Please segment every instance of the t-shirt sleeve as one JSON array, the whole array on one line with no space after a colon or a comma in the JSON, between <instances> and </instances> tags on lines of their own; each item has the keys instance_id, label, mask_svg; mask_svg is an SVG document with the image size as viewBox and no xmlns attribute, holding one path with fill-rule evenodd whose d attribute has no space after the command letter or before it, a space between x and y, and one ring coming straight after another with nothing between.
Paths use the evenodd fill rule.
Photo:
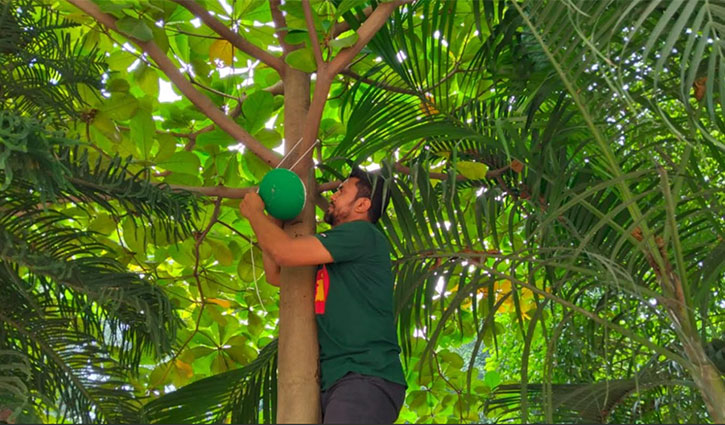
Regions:
<instances>
[{"instance_id":1,"label":"t-shirt sleeve","mask_svg":"<svg viewBox=\"0 0 725 425\"><path fill-rule=\"evenodd\" d=\"M370 252L373 235L369 226L362 225L358 223L353 222L334 227L333 229L314 235L323 245L333 257L333 261L337 263L355 260Z\"/></svg>"}]
</instances>

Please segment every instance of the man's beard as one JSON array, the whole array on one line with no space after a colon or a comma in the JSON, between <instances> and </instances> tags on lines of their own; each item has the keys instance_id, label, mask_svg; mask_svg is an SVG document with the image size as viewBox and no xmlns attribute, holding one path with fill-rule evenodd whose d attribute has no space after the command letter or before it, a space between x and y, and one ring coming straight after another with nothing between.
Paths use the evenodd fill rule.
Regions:
<instances>
[{"instance_id":1,"label":"man's beard","mask_svg":"<svg viewBox=\"0 0 725 425\"><path fill-rule=\"evenodd\" d=\"M337 220L335 214L334 210L334 206L331 206L331 208L328 208L325 213L324 217L324 221L332 226L334 226Z\"/></svg>"},{"instance_id":2,"label":"man's beard","mask_svg":"<svg viewBox=\"0 0 725 425\"><path fill-rule=\"evenodd\" d=\"M346 218L350 215L346 208L342 208L338 209L336 204L331 203L330 206L326 211L324 217L324 221L334 227L342 222Z\"/></svg>"}]
</instances>

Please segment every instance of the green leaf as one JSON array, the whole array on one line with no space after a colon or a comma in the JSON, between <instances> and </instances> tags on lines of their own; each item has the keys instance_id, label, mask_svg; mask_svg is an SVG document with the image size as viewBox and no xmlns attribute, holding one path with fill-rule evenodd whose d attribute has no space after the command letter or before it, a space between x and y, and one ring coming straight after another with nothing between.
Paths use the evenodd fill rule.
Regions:
<instances>
[{"instance_id":1,"label":"green leaf","mask_svg":"<svg viewBox=\"0 0 725 425\"><path fill-rule=\"evenodd\" d=\"M137 57L126 51L122 50L116 50L110 54L106 61L112 71L117 71L126 72L130 65L137 60Z\"/></svg>"},{"instance_id":2,"label":"green leaf","mask_svg":"<svg viewBox=\"0 0 725 425\"><path fill-rule=\"evenodd\" d=\"M311 73L317 71L317 66L315 58L313 53L310 48L304 48L290 52L285 58L285 62L289 65L296 69L306 72Z\"/></svg>"},{"instance_id":3,"label":"green leaf","mask_svg":"<svg viewBox=\"0 0 725 425\"><path fill-rule=\"evenodd\" d=\"M201 165L198 157L194 153L186 151L180 151L174 153L170 158L158 164L160 166L167 170L174 172L191 174L193 175L198 173Z\"/></svg>"},{"instance_id":4,"label":"green leaf","mask_svg":"<svg viewBox=\"0 0 725 425\"><path fill-rule=\"evenodd\" d=\"M125 79L118 78L112 80L106 85L106 89L110 92L128 93L130 88L129 82Z\"/></svg>"},{"instance_id":5,"label":"green leaf","mask_svg":"<svg viewBox=\"0 0 725 425\"><path fill-rule=\"evenodd\" d=\"M486 174L488 170L488 166L484 164L470 161L457 161L456 164L456 168L459 173L465 177L472 180L480 180L486 178Z\"/></svg>"},{"instance_id":6,"label":"green leaf","mask_svg":"<svg viewBox=\"0 0 725 425\"><path fill-rule=\"evenodd\" d=\"M218 261L220 265L225 266L229 266L233 264L234 259L231 251L227 245L221 242L211 239L207 239L207 240L211 247L214 258Z\"/></svg>"},{"instance_id":7,"label":"green leaf","mask_svg":"<svg viewBox=\"0 0 725 425\"><path fill-rule=\"evenodd\" d=\"M119 31L137 39L143 41L151 41L153 38L153 33L150 26L144 21L137 18L126 16L116 21L116 25Z\"/></svg>"},{"instance_id":8,"label":"green leaf","mask_svg":"<svg viewBox=\"0 0 725 425\"><path fill-rule=\"evenodd\" d=\"M492 389L496 388L500 383L501 381L501 377L498 371L487 371L484 376L484 381L488 387L489 386Z\"/></svg>"},{"instance_id":9,"label":"green leaf","mask_svg":"<svg viewBox=\"0 0 725 425\"><path fill-rule=\"evenodd\" d=\"M211 368L212 374L218 374L228 371L230 365L222 352L219 352L212 362Z\"/></svg>"},{"instance_id":10,"label":"green leaf","mask_svg":"<svg viewBox=\"0 0 725 425\"><path fill-rule=\"evenodd\" d=\"M233 345L223 350L236 362L242 365L248 364L257 357L257 352L250 346L244 343Z\"/></svg>"},{"instance_id":11,"label":"green leaf","mask_svg":"<svg viewBox=\"0 0 725 425\"><path fill-rule=\"evenodd\" d=\"M131 119L129 124L130 130L130 136L141 154L143 159L148 159L152 147L155 134L155 124L151 115L151 113L144 110L142 110Z\"/></svg>"},{"instance_id":12,"label":"green leaf","mask_svg":"<svg viewBox=\"0 0 725 425\"><path fill-rule=\"evenodd\" d=\"M254 134L264 127L265 123L271 117L274 106L274 96L268 92L259 90L249 95L242 105L242 107L246 129L249 133Z\"/></svg>"},{"instance_id":13,"label":"green leaf","mask_svg":"<svg viewBox=\"0 0 725 425\"><path fill-rule=\"evenodd\" d=\"M356 7L360 7L366 3L366 0L344 0L337 6L336 16L341 16L350 10Z\"/></svg>"},{"instance_id":14,"label":"green leaf","mask_svg":"<svg viewBox=\"0 0 725 425\"><path fill-rule=\"evenodd\" d=\"M295 29L289 31L284 38L285 42L291 45L295 45L309 42L308 30L301 30Z\"/></svg>"},{"instance_id":15,"label":"green leaf","mask_svg":"<svg viewBox=\"0 0 725 425\"><path fill-rule=\"evenodd\" d=\"M263 128L253 136L267 148L273 149L281 145L282 141L282 136L276 131L271 129Z\"/></svg>"},{"instance_id":16,"label":"green leaf","mask_svg":"<svg viewBox=\"0 0 725 425\"><path fill-rule=\"evenodd\" d=\"M248 318L248 329L251 335L258 337L264 329L264 323L262 319L258 315L251 311L249 311Z\"/></svg>"},{"instance_id":17,"label":"green leaf","mask_svg":"<svg viewBox=\"0 0 725 425\"><path fill-rule=\"evenodd\" d=\"M260 159L254 154L248 151L247 151L242 155L243 161L243 166L248 173L252 176L259 182L264 176L271 168L268 164Z\"/></svg>"},{"instance_id":18,"label":"green leaf","mask_svg":"<svg viewBox=\"0 0 725 425\"><path fill-rule=\"evenodd\" d=\"M178 34L170 39L170 43L171 47L173 47L175 52L179 55L182 60L188 63L190 61L190 57L189 36L185 34ZM178 8L181 10L186 11L186 8Z\"/></svg>"},{"instance_id":19,"label":"green leaf","mask_svg":"<svg viewBox=\"0 0 725 425\"><path fill-rule=\"evenodd\" d=\"M237 275L242 282L254 282L255 280L259 281L264 272L262 253L256 248L251 249L253 250L248 249L241 255L237 269ZM252 260L252 256L251 252L254 252L254 257ZM252 267L252 263L254 263L254 267Z\"/></svg>"},{"instance_id":20,"label":"green leaf","mask_svg":"<svg viewBox=\"0 0 725 425\"><path fill-rule=\"evenodd\" d=\"M240 182L240 177L239 164L236 155L231 157L227 165L223 174L223 179L225 184L234 187L239 186Z\"/></svg>"},{"instance_id":21,"label":"green leaf","mask_svg":"<svg viewBox=\"0 0 725 425\"><path fill-rule=\"evenodd\" d=\"M167 52L170 46L169 40L165 29L161 27L154 25L152 29L153 34L153 38L156 45L165 53ZM168 3L167 1L163 3Z\"/></svg>"},{"instance_id":22,"label":"green leaf","mask_svg":"<svg viewBox=\"0 0 725 425\"><path fill-rule=\"evenodd\" d=\"M135 79L142 91L153 98L157 98L159 95L159 78L156 70L148 66L144 65L135 75Z\"/></svg>"},{"instance_id":23,"label":"green leaf","mask_svg":"<svg viewBox=\"0 0 725 425\"><path fill-rule=\"evenodd\" d=\"M116 223L110 215L104 213L99 215L91 221L87 229L93 231L106 235L110 235L117 227Z\"/></svg>"},{"instance_id":24,"label":"green leaf","mask_svg":"<svg viewBox=\"0 0 725 425\"><path fill-rule=\"evenodd\" d=\"M334 48L338 48L340 49L350 47L354 45L357 41L359 37L357 33L352 34L352 35L339 39L332 40L328 43L330 47Z\"/></svg>"},{"instance_id":25,"label":"green leaf","mask_svg":"<svg viewBox=\"0 0 725 425\"><path fill-rule=\"evenodd\" d=\"M198 346L185 350L179 358L184 362L188 364L193 363L197 359L204 357L216 351L216 350L210 347L204 346Z\"/></svg>"},{"instance_id":26,"label":"green leaf","mask_svg":"<svg viewBox=\"0 0 725 425\"><path fill-rule=\"evenodd\" d=\"M113 93L110 98L105 101L100 110L104 112L112 119L119 121L123 121L129 119L134 116L139 107L138 101L132 94L118 93Z\"/></svg>"},{"instance_id":27,"label":"green leaf","mask_svg":"<svg viewBox=\"0 0 725 425\"><path fill-rule=\"evenodd\" d=\"M112 141L116 143L120 141L122 137L120 132L116 125L112 120L107 113L102 111L96 115L93 120L92 125Z\"/></svg>"},{"instance_id":28,"label":"green leaf","mask_svg":"<svg viewBox=\"0 0 725 425\"><path fill-rule=\"evenodd\" d=\"M150 388L158 388L160 387L170 380L169 375L173 372L169 371L168 373L166 372L169 367L169 363L167 362L157 366L151 373L149 379L149 384Z\"/></svg>"},{"instance_id":29,"label":"green leaf","mask_svg":"<svg viewBox=\"0 0 725 425\"><path fill-rule=\"evenodd\" d=\"M445 350L438 354L443 363L455 369L461 369L464 363L463 358L457 353Z\"/></svg>"},{"instance_id":30,"label":"green leaf","mask_svg":"<svg viewBox=\"0 0 725 425\"><path fill-rule=\"evenodd\" d=\"M196 145L200 147L211 145L226 147L230 145L235 143L235 140L225 131L217 128L211 131L203 133L198 135L196 139Z\"/></svg>"},{"instance_id":31,"label":"green leaf","mask_svg":"<svg viewBox=\"0 0 725 425\"><path fill-rule=\"evenodd\" d=\"M261 69L255 69L253 79L255 84L261 89L269 87L281 80L280 79L279 75L274 69L268 68L263 68Z\"/></svg>"},{"instance_id":32,"label":"green leaf","mask_svg":"<svg viewBox=\"0 0 725 425\"><path fill-rule=\"evenodd\" d=\"M417 390L411 392L408 397L408 408L414 411L419 412L423 408L427 408L428 391Z\"/></svg>"},{"instance_id":33,"label":"green leaf","mask_svg":"<svg viewBox=\"0 0 725 425\"><path fill-rule=\"evenodd\" d=\"M142 256L145 252L146 248L145 232L143 228L138 226L131 218L127 217L122 221L122 236L127 248L131 251Z\"/></svg>"},{"instance_id":34,"label":"green leaf","mask_svg":"<svg viewBox=\"0 0 725 425\"><path fill-rule=\"evenodd\" d=\"M162 162L170 158L176 150L177 146L176 147L177 140L175 137L169 134L157 134L157 141L159 146L158 151L154 159L157 163Z\"/></svg>"},{"instance_id":35,"label":"green leaf","mask_svg":"<svg viewBox=\"0 0 725 425\"><path fill-rule=\"evenodd\" d=\"M320 130L324 136L329 137L341 136L345 134L345 126L338 121L334 119L330 118L326 118L321 121L320 126Z\"/></svg>"}]
</instances>

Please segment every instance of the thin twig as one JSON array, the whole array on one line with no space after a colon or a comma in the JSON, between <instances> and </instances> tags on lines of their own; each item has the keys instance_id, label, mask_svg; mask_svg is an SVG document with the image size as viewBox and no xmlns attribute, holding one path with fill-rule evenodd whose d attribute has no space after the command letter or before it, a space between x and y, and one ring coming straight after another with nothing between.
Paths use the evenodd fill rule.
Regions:
<instances>
[{"instance_id":1,"label":"thin twig","mask_svg":"<svg viewBox=\"0 0 725 425\"><path fill-rule=\"evenodd\" d=\"M217 221L220 210L222 198L219 197L215 202L215 207L208 225L203 232L197 234L195 246L194 250L195 254L195 263L193 275L194 279L195 279L200 298L200 308L194 330L188 337L168 363L168 365L160 381L163 382L175 361L193 338L199 331L200 324L206 303L203 288L201 284L199 273L199 256L200 246L207 235L213 226Z\"/></svg>"}]
</instances>

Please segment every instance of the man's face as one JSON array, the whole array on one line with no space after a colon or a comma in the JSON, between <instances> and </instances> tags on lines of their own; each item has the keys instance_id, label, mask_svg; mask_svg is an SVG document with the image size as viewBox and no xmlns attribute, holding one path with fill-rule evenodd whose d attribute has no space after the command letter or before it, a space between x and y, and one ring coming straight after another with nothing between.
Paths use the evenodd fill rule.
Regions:
<instances>
[{"instance_id":1,"label":"man's face","mask_svg":"<svg viewBox=\"0 0 725 425\"><path fill-rule=\"evenodd\" d=\"M324 220L327 223L333 226L343 223L350 217L353 212L355 206L357 193L357 178L351 177L343 182L338 188L338 190L334 193L330 199L330 205L325 213Z\"/></svg>"}]
</instances>

